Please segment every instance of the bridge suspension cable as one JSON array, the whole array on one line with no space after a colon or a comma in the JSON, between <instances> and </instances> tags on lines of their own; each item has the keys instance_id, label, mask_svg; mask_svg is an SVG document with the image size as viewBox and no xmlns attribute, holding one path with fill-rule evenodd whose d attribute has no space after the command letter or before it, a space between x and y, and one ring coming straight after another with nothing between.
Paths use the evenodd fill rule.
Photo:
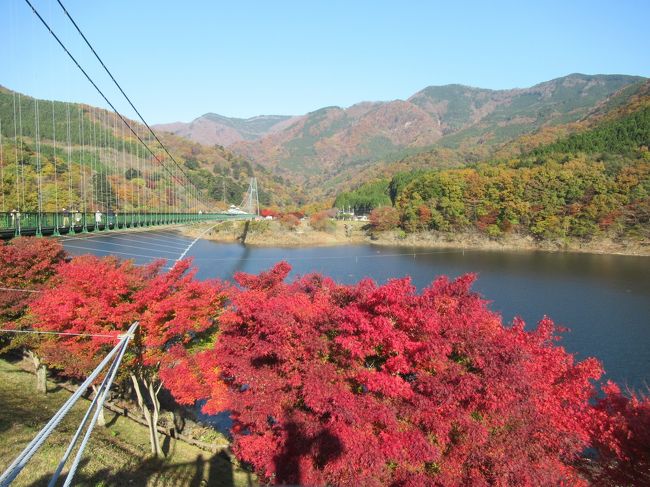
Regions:
<instances>
[{"instance_id":1,"label":"bridge suspension cable","mask_svg":"<svg viewBox=\"0 0 650 487\"><path fill-rule=\"evenodd\" d=\"M179 164L143 117L127 95L91 44L76 22L62 3L61 0L57 0L57 2L60 6L69 20L83 39L103 68L119 90L145 126L159 144L192 186L198 191L198 189L191 180Z\"/></svg>"},{"instance_id":2,"label":"bridge suspension cable","mask_svg":"<svg viewBox=\"0 0 650 487\"><path fill-rule=\"evenodd\" d=\"M2 199L2 212L4 213L6 210L5 205L4 182L4 159L3 152L2 129L2 120L0 117L0 183L1 183L0 187L0 191Z\"/></svg>"},{"instance_id":3,"label":"bridge suspension cable","mask_svg":"<svg viewBox=\"0 0 650 487\"><path fill-rule=\"evenodd\" d=\"M259 215L259 199L257 183L257 178L251 177L249 181L249 186L247 192L244 194L240 208L246 209L247 212L251 214L255 214Z\"/></svg>"},{"instance_id":4,"label":"bridge suspension cable","mask_svg":"<svg viewBox=\"0 0 650 487\"><path fill-rule=\"evenodd\" d=\"M110 94L89 68L93 61L87 65L64 41L52 19L42 16L33 0L25 0L25 4L39 21L32 23L33 30L45 28L55 42L50 43L53 53L62 49L69 72L79 70L107 106L107 110L68 101L74 94L68 93L67 100L62 102L39 100L14 91L0 93L0 189L0 237L7 237L34 234L70 235L89 232L221 219L209 210L197 211L206 207L196 183L189 177L194 173L182 164L183 159L172 154L164 141L155 133L62 3L58 2L67 18L62 25L76 40L77 30L120 92L143 123L127 118L118 111ZM256 191L250 190L247 208L258 206ZM12 41L18 37L18 29L13 29ZM9 129L13 121L13 134Z\"/></svg>"},{"instance_id":5,"label":"bridge suspension cable","mask_svg":"<svg viewBox=\"0 0 650 487\"><path fill-rule=\"evenodd\" d=\"M55 216L55 220L54 235L57 235L59 226L58 215L59 202L58 195L57 161L56 142L56 135L55 112L55 104L53 99L51 104L52 108L52 122L53 144L53 156L52 156L54 168L54 181L55 189L54 193L55 197L55 207L56 211Z\"/></svg>"},{"instance_id":6,"label":"bridge suspension cable","mask_svg":"<svg viewBox=\"0 0 650 487\"><path fill-rule=\"evenodd\" d=\"M30 0L24 0L36 16L73 62L113 111L118 118L128 127L130 131L147 150L151 155L162 167L170 176L173 180L174 176L173 173L165 164L161 162L159 158L120 112L116 108L81 65L61 40L56 34L34 6ZM197 197L196 202L205 208L205 206ZM188 177L186 176L189 183L196 188ZM168 153L166 148L163 146L165 151ZM154 138L158 139L154 133ZM172 158L177 165L179 164Z\"/></svg>"}]
</instances>

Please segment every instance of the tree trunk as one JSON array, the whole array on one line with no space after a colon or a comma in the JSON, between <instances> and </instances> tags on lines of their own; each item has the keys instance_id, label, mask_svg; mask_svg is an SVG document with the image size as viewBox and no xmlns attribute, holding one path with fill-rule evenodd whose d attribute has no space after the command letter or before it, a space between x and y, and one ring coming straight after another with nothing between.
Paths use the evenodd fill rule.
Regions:
<instances>
[{"instance_id":1,"label":"tree trunk","mask_svg":"<svg viewBox=\"0 0 650 487\"><path fill-rule=\"evenodd\" d=\"M139 406L144 416L149 429L150 442L151 446L151 453L157 457L163 455L159 439L157 430L160 408L160 404L157 396L162 384L156 388L153 381L147 381L145 378L139 379L132 373L131 377ZM145 402L142 394L143 390L147 392L148 398L151 404L151 408Z\"/></svg>"},{"instance_id":2,"label":"tree trunk","mask_svg":"<svg viewBox=\"0 0 650 487\"><path fill-rule=\"evenodd\" d=\"M103 405L99 413L97 421L97 425L102 426L106 426L106 422L104 412L104 408ZM94 383L92 386L95 396L97 396L98 392L98 388Z\"/></svg>"},{"instance_id":3,"label":"tree trunk","mask_svg":"<svg viewBox=\"0 0 650 487\"><path fill-rule=\"evenodd\" d=\"M36 387L37 391L44 394L47 393L47 367L33 351L28 352L29 356L34 363L36 378Z\"/></svg>"}]
</instances>

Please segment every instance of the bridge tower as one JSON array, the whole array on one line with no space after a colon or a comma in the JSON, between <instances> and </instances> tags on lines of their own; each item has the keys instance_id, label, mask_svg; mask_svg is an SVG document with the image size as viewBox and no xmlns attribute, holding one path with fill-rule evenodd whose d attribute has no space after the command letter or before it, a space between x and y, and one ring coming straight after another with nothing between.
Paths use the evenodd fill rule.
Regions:
<instances>
[{"instance_id":1,"label":"bridge tower","mask_svg":"<svg viewBox=\"0 0 650 487\"><path fill-rule=\"evenodd\" d=\"M250 214L254 214L259 216L259 200L257 180L255 177L251 177L249 181L249 186L247 191L244 195L240 208Z\"/></svg>"}]
</instances>

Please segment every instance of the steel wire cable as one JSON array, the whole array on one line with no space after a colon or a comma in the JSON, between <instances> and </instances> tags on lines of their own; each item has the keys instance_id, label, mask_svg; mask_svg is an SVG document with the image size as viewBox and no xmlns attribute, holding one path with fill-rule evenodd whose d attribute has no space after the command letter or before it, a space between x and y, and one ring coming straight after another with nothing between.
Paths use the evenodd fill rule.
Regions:
<instances>
[{"instance_id":1,"label":"steel wire cable","mask_svg":"<svg viewBox=\"0 0 650 487\"><path fill-rule=\"evenodd\" d=\"M192 186L198 190L187 174L184 171L180 165L167 149L166 147L151 128L126 94L120 85L109 70L79 27L60 0L56 0L77 31L81 36L96 58L100 63L106 72L138 116L142 122L160 145Z\"/></svg>"},{"instance_id":2,"label":"steel wire cable","mask_svg":"<svg viewBox=\"0 0 650 487\"><path fill-rule=\"evenodd\" d=\"M100 387L96 392L95 397L88 408L75 434L71 440L68 447L47 487L54 487L66 462L74 447L87 421L91 411L95 406L95 411L77 453L74 461L71 466L63 486L70 485L75 474L91 433L96 423L116 374L128 345L128 343L138 324L134 324L130 328L122 344L117 356L109 368Z\"/></svg>"},{"instance_id":3,"label":"steel wire cable","mask_svg":"<svg viewBox=\"0 0 650 487\"><path fill-rule=\"evenodd\" d=\"M115 366L117 359L117 357L111 365L100 386L95 392L95 396L88 407L75 433L69 443L67 448L58 465L47 487L54 487L66 463L76 444L81 433L86 425L91 413L96 405L99 399L101 393L104 389L109 379L110 373Z\"/></svg>"},{"instance_id":4,"label":"steel wire cable","mask_svg":"<svg viewBox=\"0 0 650 487\"><path fill-rule=\"evenodd\" d=\"M2 120L0 117L0 180L1 184L0 189L0 193L2 197L2 213L6 212L5 202L4 179L4 160L3 151L2 128Z\"/></svg>"},{"instance_id":5,"label":"steel wire cable","mask_svg":"<svg viewBox=\"0 0 650 487\"><path fill-rule=\"evenodd\" d=\"M63 332L59 332L38 330L4 329L0 329L0 332L11 333L25 333L50 335L65 336L93 337L104 338L116 338L116 335L102 334L83 333ZM43 292L41 291L34 291L22 290L29 292Z\"/></svg>"},{"instance_id":6,"label":"steel wire cable","mask_svg":"<svg viewBox=\"0 0 650 487\"><path fill-rule=\"evenodd\" d=\"M74 63L114 112L137 138L140 142L149 152L152 156L167 172L171 174L171 171L163 164L152 150L143 140L110 101L94 81L83 68L56 34L34 6L30 0L24 0L52 36L62 48ZM189 178L188 179L189 184L193 184ZM156 135L153 136L158 140Z\"/></svg>"},{"instance_id":7,"label":"steel wire cable","mask_svg":"<svg viewBox=\"0 0 650 487\"><path fill-rule=\"evenodd\" d=\"M55 414L43 428L16 458L0 477L0 487L6 487L14 480L29 460L36 452L58 424L86 390L121 348L120 347L128 338L128 334L123 336L119 343L115 346L73 394ZM138 323L136 321L129 330L129 334L134 330Z\"/></svg>"},{"instance_id":8,"label":"steel wire cable","mask_svg":"<svg viewBox=\"0 0 650 487\"><path fill-rule=\"evenodd\" d=\"M130 329L125 338L124 344L116 359L115 366L110 372L110 377L107 386L104 390L100 399L96 406L95 412L83 439L76 456L65 480L64 487L70 486L78 467L84 451L102 408L105 401L127 347L129 341L137 326L136 322Z\"/></svg>"}]
</instances>

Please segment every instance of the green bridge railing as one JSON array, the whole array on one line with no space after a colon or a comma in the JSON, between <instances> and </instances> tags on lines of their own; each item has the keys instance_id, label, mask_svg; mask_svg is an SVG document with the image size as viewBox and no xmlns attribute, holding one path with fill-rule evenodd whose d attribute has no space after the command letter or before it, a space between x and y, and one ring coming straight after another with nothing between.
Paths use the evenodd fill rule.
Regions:
<instances>
[{"instance_id":1,"label":"green bridge railing","mask_svg":"<svg viewBox=\"0 0 650 487\"><path fill-rule=\"evenodd\" d=\"M0 237L7 238L23 235L34 235L39 236L84 233L99 231L112 231L164 225L192 223L206 221L251 220L257 216L252 214L200 213L133 213L97 214L93 212L73 212L53 213L12 212L0 214Z\"/></svg>"}]
</instances>

